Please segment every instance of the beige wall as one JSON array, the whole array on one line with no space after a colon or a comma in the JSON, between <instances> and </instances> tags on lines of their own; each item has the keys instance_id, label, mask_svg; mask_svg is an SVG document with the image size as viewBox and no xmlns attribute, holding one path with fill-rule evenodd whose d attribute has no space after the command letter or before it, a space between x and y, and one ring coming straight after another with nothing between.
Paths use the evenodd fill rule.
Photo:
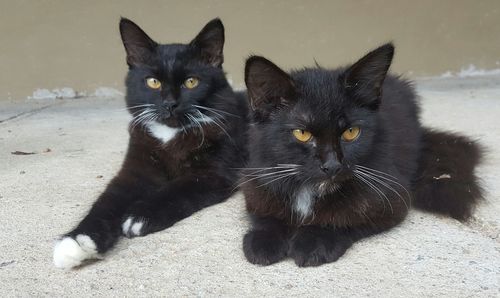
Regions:
<instances>
[{"instance_id":1,"label":"beige wall","mask_svg":"<svg viewBox=\"0 0 500 298\"><path fill-rule=\"evenodd\" d=\"M97 87L106 86L121 89L126 68L123 49L118 34L119 16L126 16L137 22L158 42L188 42L207 21L216 16L221 17L226 27L225 69L237 85L241 84L244 59L251 53L264 55L285 68L295 68L313 64L315 58L321 65L332 66L348 63L372 48L386 41L394 41L398 49L393 70L412 76L439 75L449 70L456 71L470 64L487 69L500 68L500 1L424 0L410 0L294 1L286 0L264 1L233 1L229 0L211 1L49 1L43 0L21 1L0 0L0 100L25 98L37 88L50 88L71 87L77 90L91 92Z\"/></svg>"}]
</instances>

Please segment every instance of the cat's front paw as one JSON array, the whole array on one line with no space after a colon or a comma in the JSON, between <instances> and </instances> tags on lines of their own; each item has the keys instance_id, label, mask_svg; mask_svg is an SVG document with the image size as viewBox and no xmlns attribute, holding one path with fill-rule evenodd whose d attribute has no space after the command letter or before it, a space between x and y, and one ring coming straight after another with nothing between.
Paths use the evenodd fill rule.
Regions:
<instances>
[{"instance_id":1,"label":"cat's front paw","mask_svg":"<svg viewBox=\"0 0 500 298\"><path fill-rule=\"evenodd\" d=\"M75 267L81 265L84 260L98 258L97 248L95 242L87 235L79 234L74 237L67 236L57 241L54 247L53 258L54 265L59 268L66 269L70 269Z\"/></svg>"},{"instance_id":2,"label":"cat's front paw","mask_svg":"<svg viewBox=\"0 0 500 298\"><path fill-rule=\"evenodd\" d=\"M324 231L306 228L297 232L291 240L290 251L290 255L299 267L304 267L317 266L336 261L341 257L352 244L352 241L347 237L336 235L329 231Z\"/></svg>"},{"instance_id":3,"label":"cat's front paw","mask_svg":"<svg viewBox=\"0 0 500 298\"><path fill-rule=\"evenodd\" d=\"M269 265L277 262L283 259L287 256L288 246L288 240L283 236L271 231L259 230L252 230L245 235L243 241L243 248L245 256L250 263L262 265Z\"/></svg>"}]
</instances>

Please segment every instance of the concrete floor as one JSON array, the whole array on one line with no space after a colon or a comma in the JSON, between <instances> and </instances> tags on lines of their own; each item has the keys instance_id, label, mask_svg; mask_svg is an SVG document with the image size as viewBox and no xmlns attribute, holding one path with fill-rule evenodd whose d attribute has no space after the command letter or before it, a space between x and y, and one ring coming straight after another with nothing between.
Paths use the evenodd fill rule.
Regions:
<instances>
[{"instance_id":1,"label":"concrete floor","mask_svg":"<svg viewBox=\"0 0 500 298\"><path fill-rule=\"evenodd\" d=\"M0 296L100 296L104 297L169 296L258 296L415 297L498 297L500 293L500 183L496 177L500 168L500 76L465 79L420 80L417 85L422 98L423 120L427 125L462 132L479 140L488 148L488 156L478 172L488 192L487 203L481 205L474 220L466 225L451 219L413 211L403 224L389 232L357 243L338 262L315 268L299 269L291 260L267 267L257 267L246 262L241 249L241 239L248 225L245 215L242 196L238 194L225 203L208 208L164 231L143 238L123 239L105 259L76 270L68 271L57 269L52 265L52 251L54 239L77 223L120 166L127 143L127 115L121 98L91 98L59 101L0 103ZM34 152L30 155L13 155L13 151Z\"/></svg>"}]
</instances>

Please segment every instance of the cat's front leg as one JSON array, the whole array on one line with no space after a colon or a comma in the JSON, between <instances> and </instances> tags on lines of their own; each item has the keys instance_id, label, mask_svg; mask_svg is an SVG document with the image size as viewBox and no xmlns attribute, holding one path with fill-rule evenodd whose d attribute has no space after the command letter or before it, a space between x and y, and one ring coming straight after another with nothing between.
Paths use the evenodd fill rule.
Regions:
<instances>
[{"instance_id":1,"label":"cat's front leg","mask_svg":"<svg viewBox=\"0 0 500 298\"><path fill-rule=\"evenodd\" d=\"M121 234L120 226L123 215L132 202L140 198L148 191L143 188L148 184L144 181L138 182L122 172L122 174L114 178L93 205L88 213L74 229L60 238L55 245L53 255L53 260L56 267L68 269L81 265L83 261L97 258L102 254L109 250L117 241ZM137 185L143 185L139 188Z\"/></svg>"},{"instance_id":2,"label":"cat's front leg","mask_svg":"<svg viewBox=\"0 0 500 298\"><path fill-rule=\"evenodd\" d=\"M124 236L131 238L145 235L163 230L169 227L205 207L222 202L231 195L232 187L233 182L221 176L207 174L201 175L194 174L187 176L177 178L169 182L167 186L163 188L150 197L134 202L128 209L122 219L121 229Z\"/></svg>"},{"instance_id":3,"label":"cat's front leg","mask_svg":"<svg viewBox=\"0 0 500 298\"><path fill-rule=\"evenodd\" d=\"M304 227L299 227L291 239L290 251L289 253L297 265L301 267L318 266L327 263L333 262L339 259L353 243L353 241L351 237L343 231L335 230L329 228L317 226L302 226Z\"/></svg>"},{"instance_id":4,"label":"cat's front leg","mask_svg":"<svg viewBox=\"0 0 500 298\"><path fill-rule=\"evenodd\" d=\"M387 214L377 217L371 217L371 224L363 224L355 226L340 228L335 228L328 226L324 227L316 225L305 226L299 227L291 238L289 255L294 259L296 264L301 267L316 266L336 261L351 247L353 243L362 239L388 230L399 224L405 217L407 213L407 209L401 204L398 209L394 210L394 214Z\"/></svg>"},{"instance_id":5,"label":"cat's front leg","mask_svg":"<svg viewBox=\"0 0 500 298\"><path fill-rule=\"evenodd\" d=\"M245 256L250 263L261 265L269 265L280 261L286 257L289 247L289 229L285 224L278 220L273 218L252 216L252 229L245 234L243 241L243 249Z\"/></svg>"}]
</instances>

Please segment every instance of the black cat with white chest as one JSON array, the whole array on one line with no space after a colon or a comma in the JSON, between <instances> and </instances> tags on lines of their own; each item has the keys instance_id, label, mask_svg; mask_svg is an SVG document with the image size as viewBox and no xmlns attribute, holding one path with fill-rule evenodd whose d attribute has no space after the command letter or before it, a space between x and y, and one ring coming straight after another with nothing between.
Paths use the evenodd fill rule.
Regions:
<instances>
[{"instance_id":1,"label":"black cat with white chest","mask_svg":"<svg viewBox=\"0 0 500 298\"><path fill-rule=\"evenodd\" d=\"M253 110L249 133L249 163L244 175L242 186L246 201L246 206L252 220L252 226L244 238L243 247L246 258L253 264L268 265L290 256L300 266L316 266L337 260L358 240L387 230L399 224L406 216L411 206L451 216L460 220L468 220L475 205L481 198L481 190L473 171L480 159L481 151L478 145L464 137L453 134L433 131L422 127L419 120L419 109L414 91L410 83L387 73L393 58L394 48L390 43L369 53L349 67L330 70L318 67L287 73L265 58L253 56L247 61L245 75L249 98Z\"/></svg>"},{"instance_id":2,"label":"black cat with white chest","mask_svg":"<svg viewBox=\"0 0 500 298\"><path fill-rule=\"evenodd\" d=\"M234 93L228 83L222 70L224 37L224 28L219 18L210 21L189 44L158 44L130 20L122 19L120 23L121 37L126 50L129 69L126 79L126 105L133 117L129 127L130 139L127 153L121 169L76 228L62 237L56 244L54 251L54 262L57 267L70 268L77 266L87 259L95 258L109 250L121 236L132 237L142 236L165 229L180 220L205 207L224 201L232 194L237 176L236 169L242 167L246 157L245 139L247 110L246 101L242 95Z\"/></svg>"}]
</instances>

